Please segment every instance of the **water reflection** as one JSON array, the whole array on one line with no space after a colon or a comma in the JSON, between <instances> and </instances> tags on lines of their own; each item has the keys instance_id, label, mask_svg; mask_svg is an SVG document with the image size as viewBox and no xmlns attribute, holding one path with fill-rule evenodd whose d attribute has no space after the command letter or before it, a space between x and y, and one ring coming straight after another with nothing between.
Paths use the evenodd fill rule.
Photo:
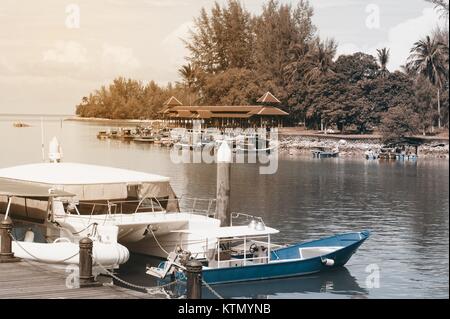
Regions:
<instances>
[{"instance_id":1,"label":"water reflection","mask_svg":"<svg viewBox=\"0 0 450 319\"><path fill-rule=\"evenodd\" d=\"M365 289L360 287L355 277L351 275L347 268L343 267L326 272L313 275L273 280L268 280L246 283L241 283L218 285L214 285L213 289L222 296L226 298L251 298L256 299L287 298L295 298L299 294L304 295L318 293L327 295L332 294L351 296L358 296L364 299L368 292ZM205 298L216 298L209 290L204 288L202 292Z\"/></svg>"},{"instance_id":2,"label":"water reflection","mask_svg":"<svg viewBox=\"0 0 450 319\"><path fill-rule=\"evenodd\" d=\"M282 298L296 298L300 295L317 294L325 295L331 298L336 297L367 298L368 294L368 290L360 286L357 280L346 267L342 267L325 272L312 275L279 279L250 282L215 285L212 286L215 291L224 298L244 298L259 299ZM133 284L150 287L167 284L170 281L159 281L145 273L146 266L157 266L161 260L156 258L152 258L136 254L132 254L129 262L122 266L118 274L123 279ZM177 298L185 296L186 292L186 286L183 282L163 289L173 297ZM217 298L212 292L203 286L202 292L203 298L212 299ZM115 281L116 284L121 285L121 283Z\"/></svg>"},{"instance_id":3,"label":"water reflection","mask_svg":"<svg viewBox=\"0 0 450 319\"><path fill-rule=\"evenodd\" d=\"M303 281L308 282L308 278L280 280L281 284L274 282L266 286L265 282L250 284L257 292L245 291L245 285L221 288L226 295L248 297L267 296L271 298L286 297L352 297L367 296L373 298L419 298L448 298L449 262L449 162L445 160L431 160L420 158L415 162L379 161L367 161L361 158L313 159L309 156L281 156L277 173L273 175L259 175L258 165L238 164L232 166L231 210L262 216L267 224L279 229L280 233L274 240L280 242L295 242L313 240L335 233L370 229L373 235L358 251L346 266L351 275L329 274L333 289L320 289L332 286L320 281L302 291ZM176 165L170 161L170 155L167 149L150 145L131 143L127 144L114 140L97 140L96 133L106 127L88 123L62 122L56 120L45 122L45 137L47 142L54 135L58 136L64 150L64 161L113 166L169 176L175 192L180 196L209 198L215 196L216 186L216 167L212 165L196 164ZM3 140L0 167L10 166L41 161L40 120L26 120L32 127L20 129L13 128L12 123L17 118L4 120L0 118L0 136L14 136ZM137 284L151 286L155 284L154 278L145 275L145 262L134 256L119 273ZM368 274L365 270L369 264L378 264L381 270L381 288L361 292L357 285L363 285ZM292 288L291 292L283 290Z\"/></svg>"}]
</instances>

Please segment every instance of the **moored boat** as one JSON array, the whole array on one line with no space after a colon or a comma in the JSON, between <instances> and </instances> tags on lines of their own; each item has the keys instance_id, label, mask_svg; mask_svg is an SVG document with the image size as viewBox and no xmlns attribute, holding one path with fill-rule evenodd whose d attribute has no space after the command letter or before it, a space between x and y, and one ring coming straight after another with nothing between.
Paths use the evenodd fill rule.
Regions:
<instances>
[{"instance_id":1,"label":"moored boat","mask_svg":"<svg viewBox=\"0 0 450 319\"><path fill-rule=\"evenodd\" d=\"M329 150L325 148L317 148L311 151L311 152L314 158L332 158L337 157L339 156L339 152L337 149Z\"/></svg>"},{"instance_id":2,"label":"moored boat","mask_svg":"<svg viewBox=\"0 0 450 319\"><path fill-rule=\"evenodd\" d=\"M218 238L215 248L208 251L205 258L200 260L202 267L202 278L208 284L220 284L271 279L307 275L344 266L359 247L371 234L367 231L341 234L317 240L280 247L271 243L271 235L279 232L275 229L267 227L260 229L250 229L245 226L234 226L229 227L222 227L213 234L207 229L199 229L195 233L206 238L213 236ZM172 254L172 259L162 264L158 268L152 267L147 269L147 274L164 278L172 274L182 280L186 278L183 267L178 265L183 262ZM235 247L234 242L245 243ZM265 238L264 242L260 238Z\"/></svg>"}]
</instances>

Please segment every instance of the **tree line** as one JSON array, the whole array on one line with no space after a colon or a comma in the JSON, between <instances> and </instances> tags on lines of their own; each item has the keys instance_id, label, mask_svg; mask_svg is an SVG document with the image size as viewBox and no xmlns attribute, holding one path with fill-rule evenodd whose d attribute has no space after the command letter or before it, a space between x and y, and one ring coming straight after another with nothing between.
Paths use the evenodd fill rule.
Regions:
<instances>
[{"instance_id":1,"label":"tree line","mask_svg":"<svg viewBox=\"0 0 450 319\"><path fill-rule=\"evenodd\" d=\"M167 86L158 86L154 81L146 85L131 79L118 78L107 88L103 87L87 97L77 106L77 115L111 118L155 118L164 101L174 94L186 104L207 105L243 105L254 104L257 98L269 90L282 101L282 108L290 114L287 122L291 125L302 125L312 129L332 129L364 133L379 129L386 134L404 135L430 132L437 126L448 127L449 118L448 99L449 86L448 73L448 28L437 28L431 35L417 41L411 49L411 53L401 70L391 72L387 67L390 56L390 48L380 48L375 56L359 52L349 55L336 56L337 44L333 39L321 39L312 21L314 10L307 0L299 0L296 5L282 4L275 0L269 0L264 3L261 14L252 16L238 0L229 0L225 5L215 3L210 10L203 9L195 20L189 38L184 40L189 53L186 64L179 69L181 81ZM441 0L430 0L442 14L448 18L448 2Z\"/></svg>"}]
</instances>

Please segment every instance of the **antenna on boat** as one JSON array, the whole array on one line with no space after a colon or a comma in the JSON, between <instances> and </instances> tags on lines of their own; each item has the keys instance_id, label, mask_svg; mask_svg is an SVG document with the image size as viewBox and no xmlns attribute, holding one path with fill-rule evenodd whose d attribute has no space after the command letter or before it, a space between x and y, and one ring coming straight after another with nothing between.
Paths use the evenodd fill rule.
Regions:
<instances>
[{"instance_id":1,"label":"antenna on boat","mask_svg":"<svg viewBox=\"0 0 450 319\"><path fill-rule=\"evenodd\" d=\"M42 157L42 161L45 162L45 153L44 136L44 120L42 116L41 119L41 143Z\"/></svg>"}]
</instances>

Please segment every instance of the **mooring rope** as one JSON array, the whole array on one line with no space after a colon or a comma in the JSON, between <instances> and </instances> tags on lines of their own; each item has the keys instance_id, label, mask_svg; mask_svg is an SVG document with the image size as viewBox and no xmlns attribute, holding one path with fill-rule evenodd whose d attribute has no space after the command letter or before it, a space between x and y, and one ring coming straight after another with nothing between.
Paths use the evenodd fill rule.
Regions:
<instances>
[{"instance_id":1,"label":"mooring rope","mask_svg":"<svg viewBox=\"0 0 450 319\"><path fill-rule=\"evenodd\" d=\"M155 240L155 241L161 250L168 256L169 256L169 254L162 246L159 242L154 233L151 227L152 226L147 227L147 229L149 229L152 235Z\"/></svg>"},{"instance_id":2,"label":"mooring rope","mask_svg":"<svg viewBox=\"0 0 450 319\"><path fill-rule=\"evenodd\" d=\"M166 292L165 292L163 288L167 288L171 286L182 282L178 279L170 283L158 286L142 286L131 283L117 276L112 272L96 260L96 264L101 268L110 276L123 284L128 286L132 288L143 290L150 294L156 294L159 292L164 292L165 295L168 296ZM159 290L160 291L155 291L155 290ZM93 255L92 258L94 259Z\"/></svg>"},{"instance_id":3,"label":"mooring rope","mask_svg":"<svg viewBox=\"0 0 450 319\"><path fill-rule=\"evenodd\" d=\"M99 224L95 222L88 225L88 226L81 230L77 232L74 232L71 234L76 235L77 235L81 233L86 230L92 226L97 227L98 225Z\"/></svg>"},{"instance_id":4,"label":"mooring rope","mask_svg":"<svg viewBox=\"0 0 450 319\"><path fill-rule=\"evenodd\" d=\"M214 295L219 299L225 299L216 291L202 278L202 282L210 292Z\"/></svg>"}]
</instances>

